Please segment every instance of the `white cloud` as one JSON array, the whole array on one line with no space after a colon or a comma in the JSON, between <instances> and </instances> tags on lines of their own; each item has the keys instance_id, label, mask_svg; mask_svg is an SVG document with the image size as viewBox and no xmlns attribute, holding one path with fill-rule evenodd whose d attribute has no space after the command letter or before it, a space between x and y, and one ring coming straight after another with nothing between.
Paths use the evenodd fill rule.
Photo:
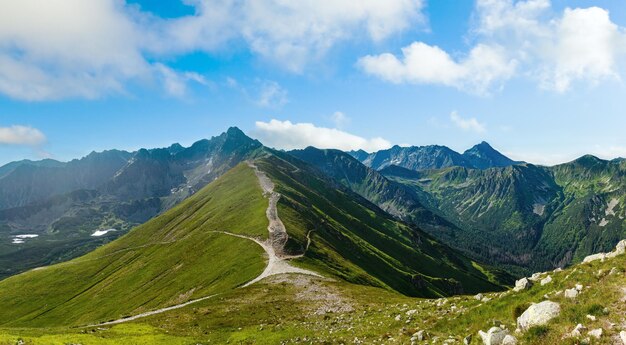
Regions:
<instances>
[{"instance_id":1,"label":"white cloud","mask_svg":"<svg viewBox=\"0 0 626 345\"><path fill-rule=\"evenodd\" d=\"M438 84L482 94L514 77L524 77L536 82L540 87L561 93L570 90L576 82L594 85L606 79L620 80L620 68L626 67L622 61L626 58L626 30L612 22L607 10L597 7L566 9L559 13L553 10L549 0L476 0L475 27L470 30L473 43L465 57L455 59L447 52L438 47L416 42L402 49L402 57L397 57L388 53L360 58L359 65L368 73L392 83Z\"/></svg>"},{"instance_id":2,"label":"white cloud","mask_svg":"<svg viewBox=\"0 0 626 345\"><path fill-rule=\"evenodd\" d=\"M288 101L288 93L285 89L280 86L280 84L274 81L266 81L260 81L260 88L256 102L260 107L273 108L279 108L285 105Z\"/></svg>"},{"instance_id":3,"label":"white cloud","mask_svg":"<svg viewBox=\"0 0 626 345\"><path fill-rule=\"evenodd\" d=\"M494 83L506 80L514 74L516 61L508 58L500 47L480 44L473 48L465 58L455 61L448 53L436 46L431 46L421 42L415 42L402 49L402 60L389 53L373 56L366 56L360 59L358 63L367 73L394 83L435 84L439 84L482 93L486 92Z\"/></svg>"},{"instance_id":4,"label":"white cloud","mask_svg":"<svg viewBox=\"0 0 626 345\"><path fill-rule=\"evenodd\" d=\"M0 1L0 92L14 98L34 101L76 97L81 98L94 98L107 93L124 91L123 83L127 80L146 77L150 68L140 52L140 37L120 1L108 0L87 1L77 0L52 0L43 2L35 0Z\"/></svg>"},{"instance_id":5,"label":"white cloud","mask_svg":"<svg viewBox=\"0 0 626 345\"><path fill-rule=\"evenodd\" d=\"M351 119L344 113L340 111L337 111L332 114L330 118L337 128L342 128L348 124L350 123Z\"/></svg>"},{"instance_id":6,"label":"white cloud","mask_svg":"<svg viewBox=\"0 0 626 345\"><path fill-rule=\"evenodd\" d=\"M262 108L280 108L289 102L288 95L288 91L277 82L272 80L266 80L258 79L253 81L250 86L245 86L237 80L231 77L227 77L225 84L226 86L239 92L252 103Z\"/></svg>"},{"instance_id":7,"label":"white cloud","mask_svg":"<svg viewBox=\"0 0 626 345\"><path fill-rule=\"evenodd\" d=\"M562 17L553 23L553 44L549 44L541 53L546 65L541 72L541 77L545 87L561 92L567 91L575 80L580 80L597 83L606 78L619 78L616 63L616 59L626 53L626 35L610 20L608 11L597 7L592 7L585 9L566 9Z\"/></svg>"},{"instance_id":8,"label":"white cloud","mask_svg":"<svg viewBox=\"0 0 626 345\"><path fill-rule=\"evenodd\" d=\"M478 133L482 133L486 132L486 126L482 123L481 123L475 118L468 118L466 119L459 116L457 111L453 111L450 115L450 119L455 126L463 130L468 131L472 131Z\"/></svg>"},{"instance_id":9,"label":"white cloud","mask_svg":"<svg viewBox=\"0 0 626 345\"><path fill-rule=\"evenodd\" d=\"M376 138L368 139L333 128L318 127L310 123L293 123L289 121L281 121L273 119L269 122L256 121L255 128L251 135L266 145L280 149L293 149L304 148L308 146L312 146L323 149L330 148L345 150L345 151L362 149L369 152L386 149L392 146L390 142L382 138Z\"/></svg>"},{"instance_id":10,"label":"white cloud","mask_svg":"<svg viewBox=\"0 0 626 345\"><path fill-rule=\"evenodd\" d=\"M36 101L70 98L97 98L111 94L123 94L128 92L129 84L140 85L164 81L165 92L178 97L187 92L186 82L199 82L198 76L172 70L158 61L198 51L212 53L228 50L227 44L235 41L234 47L244 46L253 53L271 61L288 70L299 72L311 61L318 59L339 42L362 36L360 32L367 31L366 38L377 41L404 30L421 21L422 0L363 0L359 1L345 0L309 0L293 2L278 0L184 0L196 9L196 14L172 19L160 18L142 11L138 5L129 5L121 0L8 0L0 2L0 93L16 99Z\"/></svg>"},{"instance_id":11,"label":"white cloud","mask_svg":"<svg viewBox=\"0 0 626 345\"><path fill-rule=\"evenodd\" d=\"M178 72L160 63L155 63L154 67L162 79L163 88L168 95L179 98L185 98L188 94L189 83L194 82L201 85L208 86L212 86L212 83L203 76L194 72Z\"/></svg>"},{"instance_id":12,"label":"white cloud","mask_svg":"<svg viewBox=\"0 0 626 345\"><path fill-rule=\"evenodd\" d=\"M14 145L37 146L43 144L46 140L45 135L39 130L33 127L17 125L15 125L8 127L0 127L0 144L9 145Z\"/></svg>"}]
</instances>

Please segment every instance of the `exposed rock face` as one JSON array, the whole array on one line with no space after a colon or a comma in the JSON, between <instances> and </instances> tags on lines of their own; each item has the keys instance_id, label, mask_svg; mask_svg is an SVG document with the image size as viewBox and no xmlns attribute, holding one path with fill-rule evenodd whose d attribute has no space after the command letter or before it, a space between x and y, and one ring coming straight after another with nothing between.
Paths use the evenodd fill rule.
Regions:
<instances>
[{"instance_id":1,"label":"exposed rock face","mask_svg":"<svg viewBox=\"0 0 626 345\"><path fill-rule=\"evenodd\" d=\"M527 278L524 278L520 279L515 282L515 286L513 290L517 292L530 288L532 286L532 282Z\"/></svg>"},{"instance_id":2,"label":"exposed rock face","mask_svg":"<svg viewBox=\"0 0 626 345\"><path fill-rule=\"evenodd\" d=\"M505 338L509 332L499 327L492 327L487 332L479 331L478 333L482 340L484 345L502 345Z\"/></svg>"},{"instance_id":3,"label":"exposed rock face","mask_svg":"<svg viewBox=\"0 0 626 345\"><path fill-rule=\"evenodd\" d=\"M545 325L551 320L556 317L560 314L561 309L559 304L551 301L544 301L539 303L531 305L517 320L517 324L519 328L523 331L527 330L532 327L536 326Z\"/></svg>"},{"instance_id":4,"label":"exposed rock face","mask_svg":"<svg viewBox=\"0 0 626 345\"><path fill-rule=\"evenodd\" d=\"M587 263L598 260L604 261L605 257L606 259L606 254L604 253L598 253L596 254L590 255L586 257L583 259L583 263Z\"/></svg>"},{"instance_id":5,"label":"exposed rock face","mask_svg":"<svg viewBox=\"0 0 626 345\"><path fill-rule=\"evenodd\" d=\"M624 345L626 345L626 331L621 331L619 335L621 340Z\"/></svg>"}]
</instances>

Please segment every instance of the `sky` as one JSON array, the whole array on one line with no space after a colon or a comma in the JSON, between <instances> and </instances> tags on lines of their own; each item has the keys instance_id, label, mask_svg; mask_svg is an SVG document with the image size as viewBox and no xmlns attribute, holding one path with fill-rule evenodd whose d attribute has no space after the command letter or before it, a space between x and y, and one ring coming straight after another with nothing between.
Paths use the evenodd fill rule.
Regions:
<instances>
[{"instance_id":1,"label":"sky","mask_svg":"<svg viewBox=\"0 0 626 345\"><path fill-rule=\"evenodd\" d=\"M613 0L298 0L179 0L165 1L133 0L9 0L0 2L0 165L14 160L51 158L64 161L82 157L92 151L164 147L176 142L187 146L198 140L218 135L233 125L269 146L286 149L314 146L325 148L379 150L395 145L445 145L460 152L484 140L512 158L538 164L558 164L588 153L607 158L626 156L626 85L626 7Z\"/></svg>"}]
</instances>

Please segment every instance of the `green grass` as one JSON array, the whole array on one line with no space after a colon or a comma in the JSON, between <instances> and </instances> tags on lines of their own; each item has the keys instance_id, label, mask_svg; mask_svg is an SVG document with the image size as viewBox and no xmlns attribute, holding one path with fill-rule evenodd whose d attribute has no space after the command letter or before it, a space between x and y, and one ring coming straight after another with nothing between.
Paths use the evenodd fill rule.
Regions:
<instances>
[{"instance_id":1,"label":"green grass","mask_svg":"<svg viewBox=\"0 0 626 345\"><path fill-rule=\"evenodd\" d=\"M0 307L5 311L0 314L0 325L37 327L42 326L80 325L110 320L184 302L188 300L227 291L252 279L264 269L263 251L255 242L213 232L226 231L267 238L265 211L267 204L253 171L245 165L241 165L167 213L136 228L123 237L84 256L71 261L28 272L0 281Z\"/></svg>"},{"instance_id":2,"label":"green grass","mask_svg":"<svg viewBox=\"0 0 626 345\"><path fill-rule=\"evenodd\" d=\"M278 191L283 195L279 203L279 213L294 241L293 248L304 247L306 234L311 233L312 242L303 264L313 267L350 282L388 288L412 296L432 297L449 295L457 291L455 285L461 284L465 292L491 291L501 289L497 282L489 281L497 275L446 246L440 244L427 234L403 224L356 194L344 189L340 189L298 160L277 154L260 160L258 164L276 183Z\"/></svg>"}]
</instances>

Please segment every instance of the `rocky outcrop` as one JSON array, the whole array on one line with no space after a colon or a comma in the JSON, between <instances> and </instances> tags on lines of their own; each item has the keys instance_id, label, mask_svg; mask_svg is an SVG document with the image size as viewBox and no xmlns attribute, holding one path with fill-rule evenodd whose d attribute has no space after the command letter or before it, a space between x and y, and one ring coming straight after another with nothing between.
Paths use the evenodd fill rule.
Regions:
<instances>
[{"instance_id":1,"label":"rocky outcrop","mask_svg":"<svg viewBox=\"0 0 626 345\"><path fill-rule=\"evenodd\" d=\"M527 330L532 327L544 325L559 315L561 311L560 305L558 303L550 301L544 301L539 303L531 305L517 320L517 324L519 328L523 331Z\"/></svg>"}]
</instances>

